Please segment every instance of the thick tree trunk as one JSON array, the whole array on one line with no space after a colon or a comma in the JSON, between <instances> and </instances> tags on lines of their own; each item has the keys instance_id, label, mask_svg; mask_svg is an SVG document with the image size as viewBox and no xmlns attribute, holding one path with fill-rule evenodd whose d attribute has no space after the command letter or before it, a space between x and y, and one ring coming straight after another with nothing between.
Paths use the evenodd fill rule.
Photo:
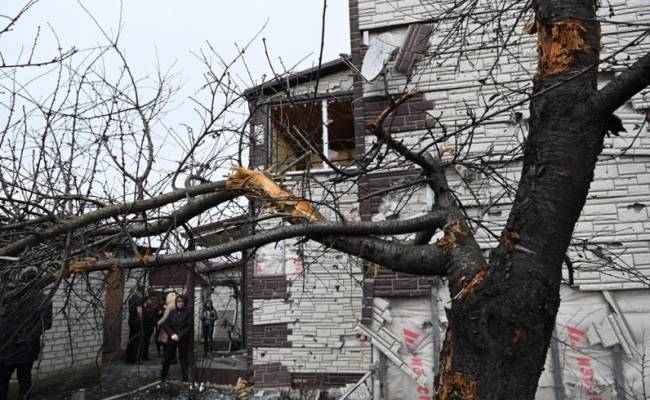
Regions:
<instances>
[{"instance_id":1,"label":"thick tree trunk","mask_svg":"<svg viewBox=\"0 0 650 400\"><path fill-rule=\"evenodd\" d=\"M543 367L560 300L559 295L562 263L575 225L586 199L598 155L602 147L604 116L595 116L588 112L588 104L596 91L597 66L600 29L595 19L595 2L588 0L540 0L536 11L540 58L531 105L531 117L522 173L516 198L498 248L493 251L488 266L479 273L460 282L450 281L453 299L449 316L449 327L441 360L441 373L439 377L438 399L533 399Z\"/></svg>"}]
</instances>

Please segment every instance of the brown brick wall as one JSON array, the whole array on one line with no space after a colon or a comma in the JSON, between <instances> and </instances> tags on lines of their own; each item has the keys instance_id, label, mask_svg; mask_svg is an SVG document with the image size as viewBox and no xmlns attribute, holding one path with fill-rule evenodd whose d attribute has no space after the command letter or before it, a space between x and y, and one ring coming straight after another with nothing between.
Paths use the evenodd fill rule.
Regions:
<instances>
[{"instance_id":1,"label":"brown brick wall","mask_svg":"<svg viewBox=\"0 0 650 400\"><path fill-rule=\"evenodd\" d=\"M276 276L260 277L250 276L249 296L253 299L283 299L287 297L288 293L288 282L286 276Z\"/></svg>"},{"instance_id":2,"label":"brown brick wall","mask_svg":"<svg viewBox=\"0 0 650 400\"><path fill-rule=\"evenodd\" d=\"M267 148L266 139L263 141L255 141L253 136L254 126L261 126L264 128L265 136L268 131L268 106L261 106L251 111L252 115L249 126L250 143L249 160L251 167L257 167L267 165Z\"/></svg>"},{"instance_id":3,"label":"brown brick wall","mask_svg":"<svg viewBox=\"0 0 650 400\"><path fill-rule=\"evenodd\" d=\"M433 120L426 111L433 110L435 103L424 99L424 94L420 93L404 103L387 118L384 124L384 129L391 133L425 129L433 127ZM364 111L363 118L364 126L372 123L377 116L386 108L390 105L390 100L383 96L364 97L363 102Z\"/></svg>"},{"instance_id":4,"label":"brown brick wall","mask_svg":"<svg viewBox=\"0 0 650 400\"><path fill-rule=\"evenodd\" d=\"M364 120L363 88L363 81L358 74L355 74L353 85L353 111L355 139L357 154L362 156L365 152L365 125ZM359 28L358 0L349 0L349 7L350 28L351 48L351 60L354 65L360 69L363 56L365 52L365 46L362 45L362 34Z\"/></svg>"},{"instance_id":5,"label":"brown brick wall","mask_svg":"<svg viewBox=\"0 0 650 400\"><path fill-rule=\"evenodd\" d=\"M149 284L156 287L185 287L187 282L187 278L190 273L185 265L174 265L172 266L158 267L150 270L149 277Z\"/></svg>"},{"instance_id":6,"label":"brown brick wall","mask_svg":"<svg viewBox=\"0 0 650 400\"><path fill-rule=\"evenodd\" d=\"M405 171L398 172L389 172L362 176L359 181L359 193L361 197L371 193L397 185L409 181L415 180L420 174L416 171L409 172ZM372 216L378 212L378 208L381 202L381 196L375 196L361 202L360 209L361 220L370 220Z\"/></svg>"},{"instance_id":7,"label":"brown brick wall","mask_svg":"<svg viewBox=\"0 0 650 400\"><path fill-rule=\"evenodd\" d=\"M363 284L362 288L363 292L362 305L362 317L361 324L369 325L372 321L373 311L374 285L374 278L365 278Z\"/></svg>"},{"instance_id":8,"label":"brown brick wall","mask_svg":"<svg viewBox=\"0 0 650 400\"><path fill-rule=\"evenodd\" d=\"M245 342L247 353L247 364L249 369L249 373L252 373L253 357L253 345L250 337L253 330L253 309L252 286L252 282L256 279L253 275L254 269L254 257L252 257L247 260L245 267L245 293L244 300L246 313L244 314L245 336Z\"/></svg>"},{"instance_id":9,"label":"brown brick wall","mask_svg":"<svg viewBox=\"0 0 650 400\"><path fill-rule=\"evenodd\" d=\"M253 363L253 347L291 347L291 343L286 339L290 331L286 324L277 324L262 326L253 325L253 299L285 299L288 295L288 284L286 276L254 276L254 258L250 258L246 264L246 296L245 300L247 312L245 316L247 360L250 370ZM269 330L264 328L269 326Z\"/></svg>"},{"instance_id":10,"label":"brown brick wall","mask_svg":"<svg viewBox=\"0 0 650 400\"><path fill-rule=\"evenodd\" d=\"M288 328L288 323L277 323L279 324L259 325L253 325L249 338L251 346L256 347L263 347L286 348L291 347L291 343L288 339L288 335L291 335L292 330Z\"/></svg>"},{"instance_id":11,"label":"brown brick wall","mask_svg":"<svg viewBox=\"0 0 650 400\"><path fill-rule=\"evenodd\" d=\"M256 388L273 387L291 387L291 375L288 369L280 363L270 363L268 364L256 364L252 366L252 373L251 380Z\"/></svg>"},{"instance_id":12,"label":"brown brick wall","mask_svg":"<svg viewBox=\"0 0 650 400\"><path fill-rule=\"evenodd\" d=\"M427 48L430 35L432 31L432 24L428 23L416 23L409 26L404 45L400 48L395 65L395 70L410 77L414 64L425 52Z\"/></svg>"},{"instance_id":13,"label":"brown brick wall","mask_svg":"<svg viewBox=\"0 0 650 400\"><path fill-rule=\"evenodd\" d=\"M407 297L426 296L430 295L430 291L436 277L426 276L420 276L398 272L394 272L386 268L378 266L373 284L374 296L390 298L391 297Z\"/></svg>"}]
</instances>

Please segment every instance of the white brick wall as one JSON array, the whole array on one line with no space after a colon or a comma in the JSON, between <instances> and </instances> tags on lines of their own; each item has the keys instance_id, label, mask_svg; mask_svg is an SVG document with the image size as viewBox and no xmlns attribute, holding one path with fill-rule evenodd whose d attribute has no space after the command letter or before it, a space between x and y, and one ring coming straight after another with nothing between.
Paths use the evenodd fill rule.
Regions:
<instances>
[{"instance_id":1,"label":"white brick wall","mask_svg":"<svg viewBox=\"0 0 650 400\"><path fill-rule=\"evenodd\" d=\"M292 342L292 348L256 348L253 355L253 363L280 362L292 371L311 373L321 372L344 373L358 373L367 371L370 361L370 350L359 343L353 326L361 318L362 296L361 284L362 271L357 261L342 253L327 249L317 243L307 241L304 245L304 256L301 266L303 273L297 275L295 269L287 269L289 299L253 300L253 325L261 325L286 322L293 333L287 339ZM333 185L327 182L328 173L321 173L316 177L329 189L330 193L317 184L310 184L311 198L317 204L336 205L346 218L353 218L357 209L357 186L347 183ZM284 185L297 194L301 194L300 176L296 175ZM326 218L333 220L337 217L323 205L318 205L319 209ZM296 241L286 241L287 248Z\"/></svg>"},{"instance_id":2,"label":"white brick wall","mask_svg":"<svg viewBox=\"0 0 650 400\"><path fill-rule=\"evenodd\" d=\"M40 360L35 363L33 373L35 380L57 377L74 377L73 371L98 369L101 365L101 348L103 341L103 315L105 294L102 283L102 276L90 276L88 283L85 276L77 275L74 279L73 283L63 282L53 298L53 319L52 328L45 332L43 339L44 345Z\"/></svg>"},{"instance_id":3,"label":"white brick wall","mask_svg":"<svg viewBox=\"0 0 650 400\"><path fill-rule=\"evenodd\" d=\"M359 25L362 30L414 22L429 19L429 8L426 6L428 2L419 0L401 0L397 1L391 0L359 0Z\"/></svg>"},{"instance_id":4,"label":"white brick wall","mask_svg":"<svg viewBox=\"0 0 650 400\"><path fill-rule=\"evenodd\" d=\"M644 280L637 273L650 273L649 223L650 191L650 139L645 135L633 138L643 117L638 107L650 101L650 95L643 93L617 112L629 132L618 138L608 138L583 214L575 232L575 240L590 239L597 246L587 252L578 248L572 250L572 259L581 260L575 282L585 289L621 289L639 287ZM292 371L309 372L364 372L370 364L370 352L359 343L353 328L361 313L361 270L353 258L310 242L304 245L304 274L298 275L288 268L289 300L255 300L253 318L254 325L286 322L291 330L292 348L255 348L253 356L254 364L280 362ZM436 105L432 113L451 130L468 122L467 108L480 112L491 99L498 98L502 106L524 99L526 94L514 91L530 92L537 61L536 36L524 36L505 53L492 73L502 86L482 85L478 82L493 65L496 47L483 47L477 38L468 37L465 57L459 58L456 46L445 47L445 35L455 28L450 20L437 23L431 39L429 52L438 54L436 58L424 57L417 62L410 82L402 75L393 72L391 63L387 66L386 88L382 79L364 85L364 96L402 93L407 89L416 89ZM451 3L414 0L359 0L360 30L369 30L371 38L380 31L391 30L398 42L403 36L403 24L432 19L442 7ZM512 200L512 194L503 195L501 183L474 176L466 183L460 178L458 170L450 168L448 172L450 183L470 212L498 234L504 225ZM471 148L460 149L453 146L464 141L469 132L460 133L457 142L446 143L451 150L471 155L506 152L520 147L526 134L527 105L511 110L523 113L523 124L511 123L511 113L497 116L475 130ZM309 184L305 195L318 203L339 205L347 216L358 212L357 190L338 190L341 196L327 197L318 185ZM650 12L643 0L615 0L611 2L616 15L608 18L620 22L649 20ZM640 33L623 25L609 25L603 30L604 58ZM403 209L400 217L412 216L426 210L427 197L424 187L419 187ZM611 266L601 265L595 272L587 263L599 252L598 245L603 246L611 259L628 272L614 271ZM352 86L349 73L340 73L321 80L320 87L335 91ZM395 138L417 149L429 144L430 140L419 142L425 131L396 133ZM500 165L501 178L516 186L522 166L513 162ZM633 58L650 49L650 40L646 38L643 45L620 54L619 59ZM479 229L476 234L482 246L487 249L496 243L484 229ZM314 82L292 88L292 95L310 93ZM302 194L299 175L286 183L297 194ZM381 172L402 168L389 157ZM611 158L634 142L634 148L618 159ZM323 206L318 207L329 219L334 215ZM506 17L514 18L521 10L513 8ZM493 33L479 40L494 43ZM603 80L611 79L612 73L603 73ZM286 246L291 247L295 241L287 241ZM367 137L367 144L371 145L373 138ZM489 162L501 162L494 157ZM275 251L271 246L264 251ZM281 99L282 93L272 99ZM442 133L434 129L435 136Z\"/></svg>"},{"instance_id":5,"label":"white brick wall","mask_svg":"<svg viewBox=\"0 0 650 400\"><path fill-rule=\"evenodd\" d=\"M627 130L620 138L608 138L582 215L573 235L577 241L589 239L594 244L587 250L572 247L571 254L577 267L576 282L581 288L591 290L648 287L650 274L648 222L650 202L650 140L644 131L636 137L646 113L640 107L648 107L650 91L646 90L615 112L622 119ZM405 77L392 71L392 63L388 64L387 88L390 93L401 93L407 88L417 90L436 103L431 113L451 130L467 122L467 106L479 114L493 96L503 92L504 88L530 91L537 60L536 35L524 35L499 62L493 72L495 79L503 84L499 88L489 84L482 86L478 81L494 64L495 48L479 48L480 40L489 42L491 38L468 37L464 57L459 57L458 46L445 47L444 37L452 27L451 21L435 24L435 31L430 40L429 54L440 53L434 58L424 57L417 62L411 83L407 84ZM489 228L499 234L504 225L513 197L503 194L502 184L496 181L487 181L480 176L474 176L468 187L459 177L458 171L450 168L448 172L450 183L466 206ZM359 0L360 29L369 30L371 38L381 29L393 26L390 30L398 39L403 28L396 25L430 18L450 2ZM511 151L521 145L526 132L527 104L514 110L523 113L524 124L512 124L509 113L494 117L489 124L476 128L471 147L462 149L464 155L485 155L489 148L495 153ZM599 11L603 17L620 23L646 21L650 15L650 10L643 1L617 0L610 2L615 16L609 16L608 6ZM603 59L639 35L639 29L623 24L603 23ZM394 137L417 150L429 144L422 131L396 133ZM650 39L645 38L641 46L633 46L617 55L616 59L627 63L650 50ZM426 198L423 192L413 197L402 213L402 217L416 214L425 209ZM499 169L504 179L515 186L518 180L521 165L513 163ZM385 83L379 78L374 84L364 84L364 96L382 95ZM482 228L476 233L484 249L495 245L493 238ZM620 68L608 66L602 76L602 84L611 79ZM456 142L450 141L446 144L454 151L461 151L456 145L464 141L468 133L464 131ZM509 97L500 103L505 106L525 97L507 91ZM398 170L393 157L388 157L388 169ZM375 138L366 136L367 147ZM609 263L594 253L611 258ZM487 204L495 204L488 214L486 208ZM427 6L427 13L417 9L423 5ZM513 17L519 13L519 9L509 11ZM440 129L434 129L434 135L441 135ZM491 161L500 166L494 156Z\"/></svg>"}]
</instances>

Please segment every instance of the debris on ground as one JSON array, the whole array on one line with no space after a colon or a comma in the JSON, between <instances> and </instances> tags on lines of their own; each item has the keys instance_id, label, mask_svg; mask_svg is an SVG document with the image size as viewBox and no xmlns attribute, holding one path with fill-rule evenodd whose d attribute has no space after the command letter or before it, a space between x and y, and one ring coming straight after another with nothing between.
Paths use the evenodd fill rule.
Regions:
<instances>
[{"instance_id":1,"label":"debris on ground","mask_svg":"<svg viewBox=\"0 0 650 400\"><path fill-rule=\"evenodd\" d=\"M187 383L175 379L180 378L179 365L173 365L170 371L170 381L160 382L161 359L154 356L153 360L137 365L130 365L120 361L109 361L102 364L100 381L83 387L62 387L57 391L49 390L43 393L35 393L32 400L160 400L276 400L337 400L347 392L351 386L334 389L322 390L316 388L286 389L260 389L240 381L239 391L237 385L219 385L203 382ZM230 368L236 372L240 370L245 362L245 354L234 353L227 356L212 356L197 360L197 366L216 368L226 372ZM368 390L356 390L349 400L369 400L364 395Z\"/></svg>"}]
</instances>

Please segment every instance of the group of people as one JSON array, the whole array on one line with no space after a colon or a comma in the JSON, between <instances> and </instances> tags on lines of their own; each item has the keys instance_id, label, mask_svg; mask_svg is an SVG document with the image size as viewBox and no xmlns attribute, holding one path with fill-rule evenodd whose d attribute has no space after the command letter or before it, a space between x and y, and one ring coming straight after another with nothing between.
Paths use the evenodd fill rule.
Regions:
<instances>
[{"instance_id":1,"label":"group of people","mask_svg":"<svg viewBox=\"0 0 650 400\"><path fill-rule=\"evenodd\" d=\"M7 400L11 376L16 372L19 385L19 399L29 399L32 388L32 368L35 361L39 358L43 333L51 328L53 315L51 298L34 285L39 273L37 267L26 267L21 273L9 292L15 293L13 297L0 299L0 400ZM190 369L193 315L187 296L179 295L173 291L164 292L164 302L156 292L145 297L145 288L139 285L128 301L128 314L129 336L126 359L128 363L140 363L149 359L149 349L152 337L154 337L159 355L163 355L161 379L166 379L171 364L180 362L182 379L188 382ZM203 330L204 351L205 355L212 350L212 340L217 313L209 300L204 304L200 317Z\"/></svg>"},{"instance_id":2,"label":"group of people","mask_svg":"<svg viewBox=\"0 0 650 400\"><path fill-rule=\"evenodd\" d=\"M138 286L133 294L128 301L128 310L129 340L127 345L126 358L127 363L134 364L140 363L149 359L149 349L152 336L157 327L157 323L164 313L164 308L160 303L158 296L154 295L145 296L145 290L143 286ZM160 348L157 340L157 347Z\"/></svg>"},{"instance_id":3,"label":"group of people","mask_svg":"<svg viewBox=\"0 0 650 400\"><path fill-rule=\"evenodd\" d=\"M164 292L164 303L157 293L145 297L145 290L144 286L137 286L135 293L128 299L129 323L129 341L127 347L126 362L134 364L149 360L148 354L152 336L155 337L157 350L160 356L162 347L163 360L161 374L161 379L166 380L171 363L180 362L182 379L188 381L190 373L190 368L193 319L193 313L187 296L179 295L173 291ZM209 300L205 304L201 313L205 354L212 350L212 340L217 313Z\"/></svg>"}]
</instances>

